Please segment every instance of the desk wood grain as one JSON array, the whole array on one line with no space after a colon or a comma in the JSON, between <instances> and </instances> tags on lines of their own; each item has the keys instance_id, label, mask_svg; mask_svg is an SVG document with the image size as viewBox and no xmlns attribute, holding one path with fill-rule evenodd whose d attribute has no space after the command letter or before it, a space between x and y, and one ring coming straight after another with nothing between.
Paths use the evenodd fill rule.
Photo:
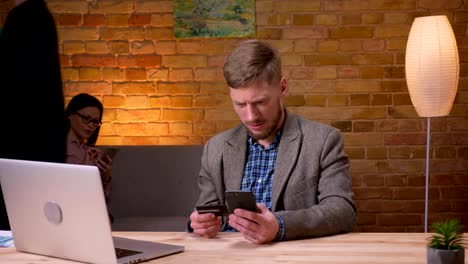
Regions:
<instances>
[{"instance_id":1,"label":"desk wood grain","mask_svg":"<svg viewBox=\"0 0 468 264\"><path fill-rule=\"evenodd\" d=\"M427 234L421 233L352 233L327 237L281 242L264 245L255 245L248 242L238 233L223 233L212 239L201 238L191 234L180 232L118 232L113 235L136 239L173 244L185 246L185 252L153 260L145 263L188 263L192 264L201 263L205 264L218 263L247 263L251 264L262 263L395 263L426 263L426 240ZM13 248L0 249L0 263L46 263L50 264L59 263L74 263L69 261L18 252ZM464 234L465 239L468 239L468 234ZM464 263L468 264L466 258Z\"/></svg>"}]
</instances>

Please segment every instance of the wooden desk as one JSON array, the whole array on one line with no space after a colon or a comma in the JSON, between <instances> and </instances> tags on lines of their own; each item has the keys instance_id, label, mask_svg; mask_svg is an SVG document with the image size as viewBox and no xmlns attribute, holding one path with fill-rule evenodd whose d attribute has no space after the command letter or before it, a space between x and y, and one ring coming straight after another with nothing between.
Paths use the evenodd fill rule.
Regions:
<instances>
[{"instance_id":1,"label":"wooden desk","mask_svg":"<svg viewBox=\"0 0 468 264\"><path fill-rule=\"evenodd\" d=\"M216 263L247 263L251 264L262 263L391 263L426 263L426 234L422 233L353 233L320 238L281 242L264 245L255 245L248 242L238 233L223 233L212 239L201 238L191 234L175 232L118 232L113 235L131 238L166 243L181 245L185 246L185 252L153 260L145 263L188 263L192 264L201 263L205 264ZM13 248L0 249L0 263L74 263L69 261L18 252ZM468 233L463 236L468 240Z\"/></svg>"}]
</instances>

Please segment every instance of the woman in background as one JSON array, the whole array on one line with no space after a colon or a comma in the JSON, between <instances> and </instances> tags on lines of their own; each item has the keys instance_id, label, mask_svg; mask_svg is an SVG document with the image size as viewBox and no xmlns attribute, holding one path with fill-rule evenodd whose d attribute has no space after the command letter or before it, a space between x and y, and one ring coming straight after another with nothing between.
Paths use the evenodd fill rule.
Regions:
<instances>
[{"instance_id":1,"label":"woman in background","mask_svg":"<svg viewBox=\"0 0 468 264\"><path fill-rule=\"evenodd\" d=\"M67 147L66 162L74 164L93 165L98 167L106 196L106 200L108 200L110 191L110 184L112 177L112 159L101 150L95 146L99 133L103 112L103 104L95 97L85 93L81 93L73 97L69 103L65 111L65 115L67 123Z\"/></svg>"}]
</instances>

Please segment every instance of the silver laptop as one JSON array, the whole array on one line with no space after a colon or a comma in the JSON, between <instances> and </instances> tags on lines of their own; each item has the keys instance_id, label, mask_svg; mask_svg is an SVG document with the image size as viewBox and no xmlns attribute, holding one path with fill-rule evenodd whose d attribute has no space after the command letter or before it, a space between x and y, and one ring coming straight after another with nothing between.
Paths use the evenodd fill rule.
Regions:
<instances>
[{"instance_id":1,"label":"silver laptop","mask_svg":"<svg viewBox=\"0 0 468 264\"><path fill-rule=\"evenodd\" d=\"M184 247L174 245L112 237L111 229L99 172L97 167L90 166L6 159L0 159L0 181L3 192L16 249L19 251L84 262L97 263L134 263L184 251Z\"/></svg>"}]
</instances>

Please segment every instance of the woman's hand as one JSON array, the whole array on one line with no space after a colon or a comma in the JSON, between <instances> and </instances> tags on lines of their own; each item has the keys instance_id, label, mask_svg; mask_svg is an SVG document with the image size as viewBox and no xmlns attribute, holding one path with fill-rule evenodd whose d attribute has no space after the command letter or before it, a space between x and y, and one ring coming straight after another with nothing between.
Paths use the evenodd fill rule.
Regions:
<instances>
[{"instance_id":1,"label":"woman's hand","mask_svg":"<svg viewBox=\"0 0 468 264\"><path fill-rule=\"evenodd\" d=\"M106 184L110 182L112 177L112 159L98 148L89 148L88 152L95 164L98 168L100 172L103 183Z\"/></svg>"}]
</instances>

